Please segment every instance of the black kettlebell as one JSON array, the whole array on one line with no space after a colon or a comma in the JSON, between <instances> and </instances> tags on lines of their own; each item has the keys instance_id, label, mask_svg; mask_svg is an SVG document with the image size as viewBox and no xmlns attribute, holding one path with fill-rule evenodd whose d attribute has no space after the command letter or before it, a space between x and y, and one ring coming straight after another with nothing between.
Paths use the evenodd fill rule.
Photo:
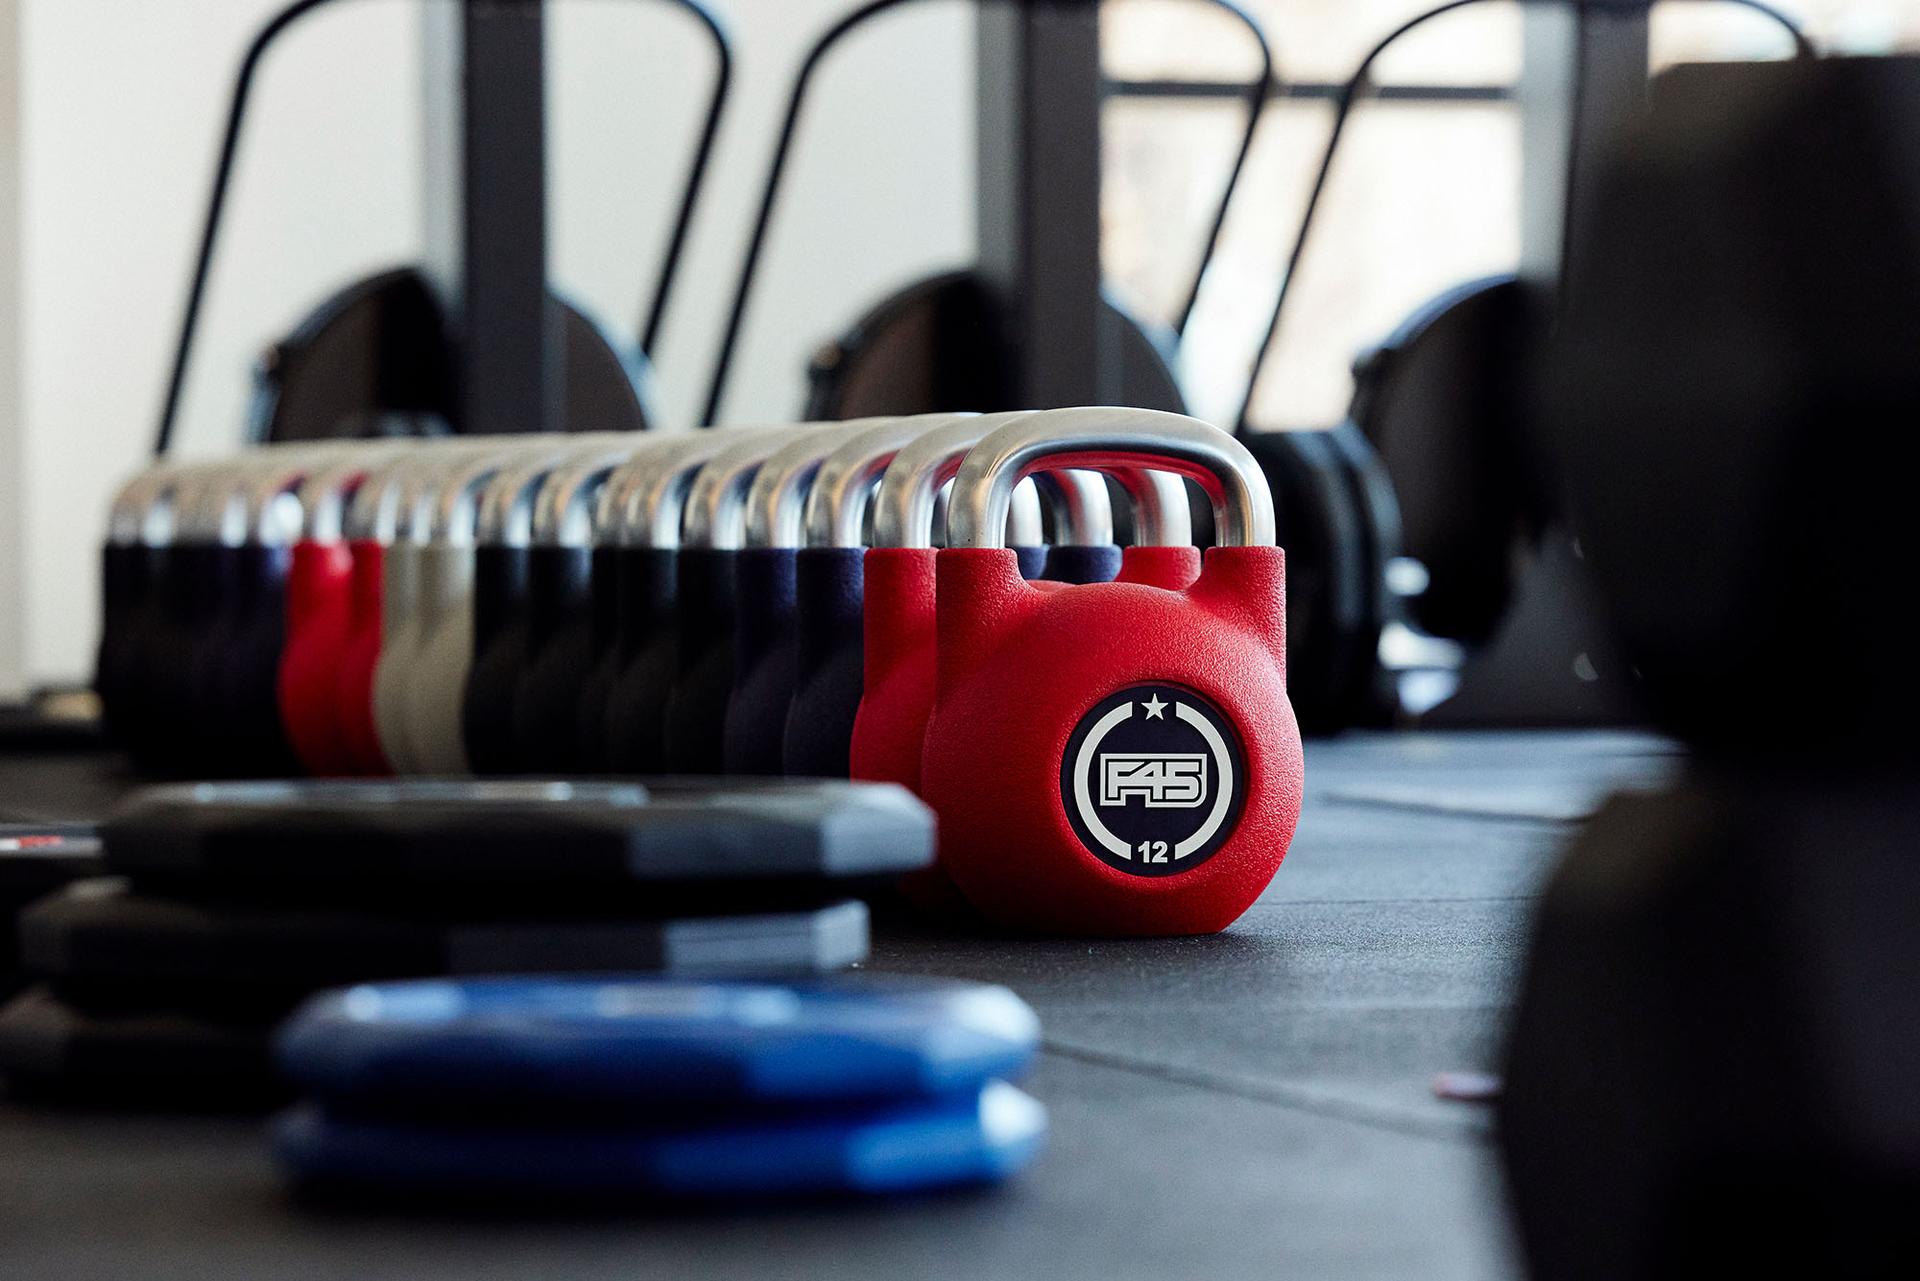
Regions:
<instances>
[{"instance_id":1,"label":"black kettlebell","mask_svg":"<svg viewBox=\"0 0 1920 1281\"><path fill-rule=\"evenodd\" d=\"M724 734L726 711L734 682L734 630L738 604L737 577L746 528L747 493L760 468L802 428L787 428L741 437L706 463L697 474L687 499L678 569L678 597L674 631L673 674L665 708L662 758L669 773L720 774L725 768Z\"/></svg>"},{"instance_id":2,"label":"black kettlebell","mask_svg":"<svg viewBox=\"0 0 1920 1281\"><path fill-rule=\"evenodd\" d=\"M674 441L635 459L609 480L604 500L603 536L613 539L616 613L608 692L603 705L585 693L578 712L582 738L597 740L605 768L614 773L660 773L666 769L666 720L680 665L680 604L683 593L683 521L695 482L710 462L750 438L743 432L703 432ZM712 571L695 570L696 580Z\"/></svg>"},{"instance_id":3,"label":"black kettlebell","mask_svg":"<svg viewBox=\"0 0 1920 1281\"><path fill-rule=\"evenodd\" d=\"M594 628L592 510L595 498L616 465L628 459L642 443L637 437L552 472L539 492L533 519L527 602L528 623L521 676L515 691L514 743L519 771L563 774L579 772L582 764L577 753L577 715L582 689L593 665Z\"/></svg>"},{"instance_id":4,"label":"black kettlebell","mask_svg":"<svg viewBox=\"0 0 1920 1281\"><path fill-rule=\"evenodd\" d=\"M760 467L747 496L744 547L737 556L733 673L725 711L722 763L729 774L778 775L783 771L783 739L795 682L798 553L804 534L803 510L810 488L825 459L841 446L881 424L865 418L821 428L802 428Z\"/></svg>"},{"instance_id":5,"label":"black kettlebell","mask_svg":"<svg viewBox=\"0 0 1920 1281\"><path fill-rule=\"evenodd\" d=\"M538 451L497 474L482 493L474 556L472 661L462 699L462 739L471 769L481 775L514 773L520 764L514 738L516 697L531 625L529 605L532 506L545 477L568 460L566 444L557 442L553 451Z\"/></svg>"}]
</instances>

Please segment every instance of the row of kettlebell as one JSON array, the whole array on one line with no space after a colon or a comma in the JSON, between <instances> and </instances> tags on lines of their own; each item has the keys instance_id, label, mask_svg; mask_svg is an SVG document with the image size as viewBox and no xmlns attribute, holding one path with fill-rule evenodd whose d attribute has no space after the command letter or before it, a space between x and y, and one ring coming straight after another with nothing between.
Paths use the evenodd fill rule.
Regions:
<instances>
[{"instance_id":1,"label":"row of kettlebell","mask_svg":"<svg viewBox=\"0 0 1920 1281\"><path fill-rule=\"evenodd\" d=\"M968 807L1018 814L1019 787L996 781L1022 736L1065 739L1065 705L1046 711L1064 688L1095 701L1141 679L1148 654L1166 687L1208 697L1213 734L1233 750L1098 753L1088 769L1132 768L1139 777L1065 780L1057 743L1039 809L1085 812L1055 827L1104 870L1140 875L1165 906L1173 877L1215 882L1247 813L1298 804L1298 742L1283 690L1280 554L1259 469L1225 433L1176 415L1112 409L948 415L686 434L362 442L262 449L235 462L165 464L141 474L116 502L106 558L99 685L112 729L150 766L197 773L810 773L896 780ZM997 715L962 714L943 737L941 701L980 697L948 655L991 655L986 684L1006 699ZM1214 496L1222 543L1201 575L1180 477L1197 479ZM1114 475L1134 502L1141 542L1112 548L1105 489L1094 470ZM1056 546L1038 548L1030 472L1056 500ZM1284 850L1269 822L1266 876L1228 878L1257 895ZM1101 807L1146 820L1147 837L1120 839ZM935 552L938 495L950 479L949 551ZM1100 916L1139 896L1096 891L1086 907ZM1204 840L1183 846L1178 817L1212 820ZM916 887L925 901L951 897L944 875ZM1222 592L1250 556L1261 580ZM1072 627L1026 626L1028 607Z\"/></svg>"},{"instance_id":2,"label":"row of kettlebell","mask_svg":"<svg viewBox=\"0 0 1920 1281\"><path fill-rule=\"evenodd\" d=\"M737 735L733 751L718 750L701 698L743 703L737 720L785 717L774 690L789 621L821 612L796 600L793 509L836 444L886 428L861 459L949 420L929 418L665 437L624 434L270 448L228 462L159 466L128 485L116 506L108 546L101 686L113 719L156 768L193 772L346 774L583 771L780 772L782 735ZM1105 490L1083 471L1047 478L1058 507L1056 546L1042 549L1033 486L1024 486L1013 539L1063 582L1113 578L1117 563ZM758 710L735 698L729 654L736 631L749 649L737 673L755 686ZM957 416L939 442L956 454L979 435L979 420ZM650 729L672 705L688 728L671 749ZM619 680L636 653L652 645L655 657L685 660ZM608 717L609 697L617 687L641 714ZM844 564L835 575L830 603L848 603ZM843 760L794 772L846 773ZM746 574L745 607L736 604L733 578ZM676 608L679 578L689 582L689 608ZM682 513L687 513L686 570L680 573ZM1160 476L1153 493L1185 502Z\"/></svg>"}]
</instances>

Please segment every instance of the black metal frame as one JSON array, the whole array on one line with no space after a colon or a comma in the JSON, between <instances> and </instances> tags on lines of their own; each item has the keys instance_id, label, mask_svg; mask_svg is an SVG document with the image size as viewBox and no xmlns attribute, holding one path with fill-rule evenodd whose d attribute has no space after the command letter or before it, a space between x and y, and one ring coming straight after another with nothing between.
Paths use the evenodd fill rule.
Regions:
<instances>
[{"instance_id":1,"label":"black metal frame","mask_svg":"<svg viewBox=\"0 0 1920 1281\"><path fill-rule=\"evenodd\" d=\"M1379 57L1406 34L1434 19L1459 10L1480 5L1487 0L1447 0L1404 20L1370 48L1341 87L1336 98L1332 126L1293 240L1261 343L1256 351L1235 425L1236 431L1245 431L1266 359L1272 350L1334 159L1353 108L1362 96L1369 96L1370 71ZM1817 50L1794 19L1762 0L1692 0L1699 3L1724 3L1757 13L1781 27L1794 42L1797 57L1817 57ZM1564 5L1581 15L1644 14L1656 0L1521 0L1525 3ZM1574 150L1569 148L1568 163L1573 163Z\"/></svg>"},{"instance_id":2,"label":"black metal frame","mask_svg":"<svg viewBox=\"0 0 1920 1281\"><path fill-rule=\"evenodd\" d=\"M1013 238L1024 241L1029 234L1047 237L1053 249L1022 244L1023 255L1057 265L1087 255L1073 253L1082 225L1098 225L1098 41L1067 36L1061 18L1096 21L1098 0L1020 0L1000 6L982 4L980 95L983 204L993 204L996 177L1016 186L1078 195L1077 208L1030 219ZM740 334L792 146L809 89L823 60L842 40L869 21L911 0L868 0L834 22L806 52L792 84L715 361L700 425L713 426L718 420ZM1234 0L1200 0L1236 20L1254 41L1260 62L1259 76L1222 86L1222 94L1246 103L1247 120L1174 331L1183 331L1220 236L1266 100L1275 81L1272 49L1258 21ZM1050 115L1049 158L1037 164L1048 171L1036 175L1021 142L1033 141L1019 112L1037 105L1023 98L1036 91L1052 100L1040 110L1073 110L1083 82L1093 90L1092 117L1069 122ZM1081 169L1091 156L1094 181L1066 182L1054 166L1062 158ZM1089 75L1079 76L1060 65L1074 58L1076 43L1083 62L1088 49L1096 50ZM1038 37L1057 41L1040 65L1028 60L1027 42ZM987 241L995 231L982 217L983 259L996 257ZM1097 274L1086 301L1089 315L1098 297ZM1057 329L1051 334L1058 349L1071 346ZM1007 154L1022 155L1012 166L1001 166ZM1026 197L1008 191L1006 205ZM1084 394L1068 399L1084 402L1098 398ZM1013 84L995 82L996 75L1005 75Z\"/></svg>"},{"instance_id":3,"label":"black metal frame","mask_svg":"<svg viewBox=\"0 0 1920 1281\"><path fill-rule=\"evenodd\" d=\"M1239 81L1108 78L1102 89L1108 99L1170 99L1200 101L1244 98L1245 84ZM1368 94L1378 100L1440 105L1455 104L1506 103L1516 100L1512 85L1461 85L1409 83L1372 86ZM1338 101L1344 86L1338 83L1305 81L1291 82L1273 81L1268 87L1267 101Z\"/></svg>"}]
</instances>

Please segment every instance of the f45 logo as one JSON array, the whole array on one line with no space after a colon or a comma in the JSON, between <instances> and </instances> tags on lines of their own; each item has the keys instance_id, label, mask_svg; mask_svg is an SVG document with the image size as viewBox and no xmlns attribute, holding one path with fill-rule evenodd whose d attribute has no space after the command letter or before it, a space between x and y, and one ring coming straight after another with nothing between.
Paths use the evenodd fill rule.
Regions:
<instances>
[{"instance_id":1,"label":"f45 logo","mask_svg":"<svg viewBox=\"0 0 1920 1281\"><path fill-rule=\"evenodd\" d=\"M1100 757L1100 783L1099 804L1103 807L1122 807L1131 797L1140 796L1147 808L1194 808L1204 804L1207 794L1207 756L1200 753L1102 753Z\"/></svg>"}]
</instances>

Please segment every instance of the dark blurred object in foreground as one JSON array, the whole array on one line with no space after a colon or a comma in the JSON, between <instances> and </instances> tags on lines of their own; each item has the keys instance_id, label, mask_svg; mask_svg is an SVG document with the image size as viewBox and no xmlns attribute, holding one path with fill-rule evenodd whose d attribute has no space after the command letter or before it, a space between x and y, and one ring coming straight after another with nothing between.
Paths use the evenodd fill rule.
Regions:
<instances>
[{"instance_id":1,"label":"dark blurred object in foreground","mask_svg":"<svg viewBox=\"0 0 1920 1281\"><path fill-rule=\"evenodd\" d=\"M1880 1276L1920 1257L1920 999L1920 810L1904 773L1846 781L1787 774L1698 778L1672 793L1614 798L1578 839L1544 896L1511 1044L1500 1116L1510 1183L1533 1273L1538 1278L1631 1278L1727 1275Z\"/></svg>"},{"instance_id":2,"label":"dark blurred object in foreground","mask_svg":"<svg viewBox=\"0 0 1920 1281\"><path fill-rule=\"evenodd\" d=\"M1920 424L1920 59L1680 67L1656 82L1647 118L1621 141L1574 243L1582 289L1567 300L1544 395L1582 549L1657 717L1694 749L1692 775L1664 795L1613 801L1576 842L1544 896L1509 1044L1500 1135L1529 1263L1536 1278L1910 1275L1920 1243L1920 795L1911 773L1919 695L1901 608Z\"/></svg>"},{"instance_id":3,"label":"dark blurred object in foreground","mask_svg":"<svg viewBox=\"0 0 1920 1281\"><path fill-rule=\"evenodd\" d=\"M1584 266L1558 332L1545 396L1582 546L1659 720L1686 738L1729 751L1884 750L1912 755L1920 694L1905 617L1920 443L1920 60L1894 58L1678 67L1655 82L1649 116L1606 172L1573 253Z\"/></svg>"}]
</instances>

